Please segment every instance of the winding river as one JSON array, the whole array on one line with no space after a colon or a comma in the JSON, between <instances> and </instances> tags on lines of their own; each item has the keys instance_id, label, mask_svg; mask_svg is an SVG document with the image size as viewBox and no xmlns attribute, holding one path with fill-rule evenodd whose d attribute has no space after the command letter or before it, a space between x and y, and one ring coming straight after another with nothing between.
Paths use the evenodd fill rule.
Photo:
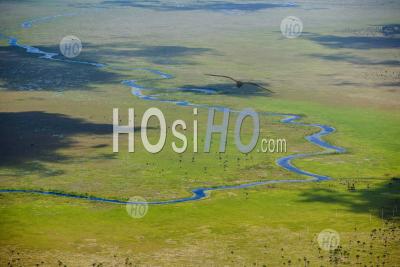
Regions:
<instances>
[{"instance_id":1,"label":"winding river","mask_svg":"<svg viewBox=\"0 0 400 267\"><path fill-rule=\"evenodd\" d=\"M316 174L300 169L292 164L292 160L300 158L304 158L322 154L343 153L347 150L343 148L335 146L323 140L322 137L330 134L334 132L335 128L326 125L316 124L308 124L299 122L301 115L264 112L261 115L270 116L282 116L281 123L290 124L307 127L316 127L319 131L311 135L304 137L311 143L323 149L322 152L303 154L296 154L287 156L280 158L276 161L277 165L293 173L305 176L308 179L269 180L236 185L227 185L215 187L202 187L191 190L193 196L162 201L151 201L146 203L157 205L178 203L199 200L206 198L211 191L246 188L261 185L283 183L301 183L326 181L332 179L328 176ZM142 100L150 101L167 102L180 106L204 108L214 108L218 110L227 109L227 107L206 105L193 103L187 101L173 100L161 98L157 95L150 94L153 89L142 87L137 80L126 80L121 82L124 85L130 87L132 95ZM29 45L19 43L17 38L0 34L0 38L6 39L9 45L15 47L25 49L26 53L37 54L41 58L48 60L54 60L68 63L85 64L100 68L104 68L119 69L112 66L105 64L93 62L80 61L60 58L58 53L50 53ZM0 189L0 193L22 193L37 194L88 200L89 201L104 202L118 204L145 204L141 202L133 202L97 197L47 191L20 189ZM32 27L34 23L44 23L60 17L72 16L79 15L79 13L66 13L68 14L53 15L26 21L21 24L21 27L28 29ZM146 68L132 68L124 70L137 71L147 71L157 76L161 79L173 79L173 76L158 70ZM188 88L177 88L169 90L178 91L194 91L208 95L216 94L216 91L211 88L198 89ZM230 112L239 112L231 109Z\"/></svg>"}]
</instances>

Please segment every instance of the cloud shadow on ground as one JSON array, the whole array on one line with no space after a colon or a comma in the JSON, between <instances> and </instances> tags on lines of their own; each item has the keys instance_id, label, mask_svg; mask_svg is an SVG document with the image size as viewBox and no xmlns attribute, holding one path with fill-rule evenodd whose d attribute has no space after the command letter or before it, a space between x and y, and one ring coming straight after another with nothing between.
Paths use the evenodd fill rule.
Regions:
<instances>
[{"instance_id":1,"label":"cloud shadow on ground","mask_svg":"<svg viewBox=\"0 0 400 267\"><path fill-rule=\"evenodd\" d=\"M110 135L110 141L113 129L112 124L100 124L89 122L79 118L74 118L61 114L38 111L29 111L27 112L10 112L0 113L0 124L2 128L0 132L0 166L15 167L18 169L41 171L46 170L41 163L50 162L60 162L70 159L67 157L57 152L58 150L73 147L76 143L72 138L77 135ZM111 140L109 144L104 144L91 148L96 149L102 149L105 145L110 147L111 154ZM105 155L101 154L99 157L111 158L109 154ZM140 127L135 127L135 131L140 131ZM155 128L148 127L150 130Z\"/></svg>"},{"instance_id":2,"label":"cloud shadow on ground","mask_svg":"<svg viewBox=\"0 0 400 267\"><path fill-rule=\"evenodd\" d=\"M309 54L310 57L319 59L324 60L338 62L345 62L353 64L362 65L374 65L393 66L400 66L400 61L398 60L380 60L376 61L362 57L358 56L352 55L349 53L324 54L313 53L315 54Z\"/></svg>"},{"instance_id":3,"label":"cloud shadow on ground","mask_svg":"<svg viewBox=\"0 0 400 267\"><path fill-rule=\"evenodd\" d=\"M308 39L321 45L334 49L358 49L362 50L373 49L377 49L400 48L400 38L396 37L374 36L345 36L327 35L323 35L312 33L307 34L302 35Z\"/></svg>"},{"instance_id":4,"label":"cloud shadow on ground","mask_svg":"<svg viewBox=\"0 0 400 267\"><path fill-rule=\"evenodd\" d=\"M234 83L216 83L214 84L208 84L199 86L197 85L189 85L191 84L181 86L181 88L190 89L206 89L215 91L219 95L225 95L241 97L256 96L268 96L271 94L267 90L251 85L245 85L238 89ZM270 86L265 83L261 83L259 84L267 88ZM196 93L196 91L189 91L192 93Z\"/></svg>"},{"instance_id":5,"label":"cloud shadow on ground","mask_svg":"<svg viewBox=\"0 0 400 267\"><path fill-rule=\"evenodd\" d=\"M265 3L257 2L259 3L251 2L243 3L227 1L203 1L189 2L183 3L179 1L174 1L170 2L155 0L148 1L138 0L110 0L101 2L101 5L110 5L126 7L130 7L150 9L160 11L197 11L201 10L206 11L212 11L216 12L221 11L241 11L252 12L259 11L267 9L276 8L282 8L294 7L298 6L294 4L282 3Z\"/></svg>"},{"instance_id":6,"label":"cloud shadow on ground","mask_svg":"<svg viewBox=\"0 0 400 267\"><path fill-rule=\"evenodd\" d=\"M88 90L93 88L93 85L105 83L120 82L123 78L121 75L107 71L98 67L82 64L57 61L39 58L38 54L28 54L25 49L8 46L4 47L0 47L0 80L2 87L8 90L37 90L52 91L75 90ZM57 51L55 47L37 47L45 52Z\"/></svg>"},{"instance_id":7,"label":"cloud shadow on ground","mask_svg":"<svg viewBox=\"0 0 400 267\"><path fill-rule=\"evenodd\" d=\"M330 204L334 203L338 204L355 213L370 213L378 217L381 217L382 208L384 211L384 216L391 216L394 208L399 207L400 201L400 178L392 178L389 182L373 184L369 188L357 189L357 183L356 188L353 192L346 192L330 189L315 189L315 188L302 192L301 195L302 201L307 202L318 202Z\"/></svg>"},{"instance_id":8,"label":"cloud shadow on ground","mask_svg":"<svg viewBox=\"0 0 400 267\"><path fill-rule=\"evenodd\" d=\"M18 164L30 161L42 161L51 162L65 160L66 158L58 154L56 150L69 147L74 144L71 137L78 134L84 134L103 135L112 133L112 125L108 124L98 124L87 122L81 119L76 118L72 118L62 114L48 113L40 111L30 111L28 112L14 112L0 113L0 123L2 127L0 134L0 145L2 148L0 154L0 165Z\"/></svg>"},{"instance_id":9,"label":"cloud shadow on ground","mask_svg":"<svg viewBox=\"0 0 400 267\"><path fill-rule=\"evenodd\" d=\"M86 47L88 51L84 52L91 58L98 57L99 55L103 57L111 56L115 58L119 57L125 60L128 58L138 58L159 65L191 65L195 64L191 59L191 57L208 53L216 53L213 49L207 48L191 47L176 45L160 45L154 46L138 45L130 43L118 43L114 44L106 44L98 46L89 43Z\"/></svg>"}]
</instances>

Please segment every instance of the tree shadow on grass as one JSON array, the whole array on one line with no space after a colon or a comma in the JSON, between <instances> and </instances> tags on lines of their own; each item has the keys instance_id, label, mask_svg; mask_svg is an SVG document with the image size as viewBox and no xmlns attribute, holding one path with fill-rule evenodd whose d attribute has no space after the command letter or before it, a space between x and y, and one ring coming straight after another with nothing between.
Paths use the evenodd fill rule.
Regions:
<instances>
[{"instance_id":1,"label":"tree shadow on grass","mask_svg":"<svg viewBox=\"0 0 400 267\"><path fill-rule=\"evenodd\" d=\"M71 139L76 135L82 134L95 135L110 135L110 141L113 128L111 124L99 124L88 122L82 119L74 118L61 114L48 113L39 111L29 111L31 112L0 113L0 124L2 128L0 132L0 166L21 168L26 171L47 171L42 163L47 162L61 162L69 159L69 158L56 152L61 149L73 147L76 142ZM98 159L109 159L114 156L111 154L99 154ZM104 144L91 148L98 149L104 148ZM141 127L135 127L135 131L139 131Z\"/></svg>"},{"instance_id":2,"label":"tree shadow on grass","mask_svg":"<svg viewBox=\"0 0 400 267\"><path fill-rule=\"evenodd\" d=\"M356 189L345 192L332 189L312 189L305 191L301 194L302 201L307 202L318 202L330 204L339 204L345 207L349 210L356 213L370 213L378 217L382 217L382 209L384 218L389 218L393 216L393 210L396 210L400 208L400 178L393 178L387 182L376 183L368 186L370 188Z\"/></svg>"},{"instance_id":3,"label":"tree shadow on grass","mask_svg":"<svg viewBox=\"0 0 400 267\"><path fill-rule=\"evenodd\" d=\"M69 90L88 90L93 89L95 84L113 83L119 83L123 78L121 75L106 71L101 68L89 65L43 59L36 54L28 54L25 49L7 46L5 47L0 47L0 80L1 86L7 90L15 90L19 91L30 90L58 91ZM40 47L41 50L48 52L53 51L58 51L53 47Z\"/></svg>"}]
</instances>

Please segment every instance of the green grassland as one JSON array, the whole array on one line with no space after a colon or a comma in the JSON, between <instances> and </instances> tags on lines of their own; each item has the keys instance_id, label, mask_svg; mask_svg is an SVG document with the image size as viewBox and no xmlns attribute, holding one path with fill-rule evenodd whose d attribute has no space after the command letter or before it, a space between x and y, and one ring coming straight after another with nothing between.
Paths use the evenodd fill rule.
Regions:
<instances>
[{"instance_id":1,"label":"green grassland","mask_svg":"<svg viewBox=\"0 0 400 267\"><path fill-rule=\"evenodd\" d=\"M318 152L319 148L307 142L303 137L315 132L316 128L282 124L278 116L261 116L261 138L286 138L288 146L287 153L260 153L240 154L234 145L233 130L236 114L231 114L227 152L220 155L216 136L210 153L203 153L207 116L207 109L199 109L199 153L192 153L193 117L192 109L165 103L143 101L131 95L129 88L121 84L122 80L135 79L164 98L242 109L250 107L258 111L301 114L303 122L332 125L337 131L323 139L348 150L345 154L323 155L293 161L295 165L308 171L333 177L333 181L318 183L265 185L247 189L213 192L206 200L170 205L151 206L143 219L133 219L126 213L125 206L29 194L0 194L0 265L32 266L41 265L93 266L149 265L164 266L213 265L300 266L361 265L397 266L400 262L397 251L400 245L399 223L400 161L399 64L398 37L385 37L376 32L372 36L361 33L366 27L398 23L399 4L352 1L342 5L299 2L302 7L290 9L281 8L237 13L228 13L205 10L169 11L101 4L97 1L86 1L87 8L79 8L76 1L0 1L0 34L19 37L19 42L57 53L59 40L70 33L77 36L83 41L83 51L77 59L104 63L121 68L149 67L169 73L175 78L166 80L144 71L103 68L41 59L18 48L8 46L4 39L0 40L0 103L1 139L0 188L40 189L125 200L139 195L150 201L186 197L192 188L239 184L270 179L307 179L276 166L275 160L288 154ZM139 132L135 133L135 153L127 153L127 137L121 136L120 153L112 153L112 110L120 108L121 124L127 123L127 108L135 108L137 127L144 112L149 107L159 107L166 117L168 127L178 118L187 122L188 151L180 155L172 151L171 142L176 141L169 130L165 150L154 155L144 151ZM280 20L289 15L300 16L305 26L303 36L292 40L283 38L279 30ZM274 95L248 87L239 90L225 80L204 76L205 73L215 73L267 83ZM333 252L319 251L316 237L323 229L333 229L340 233L342 248ZM62 17L23 30L20 25L24 20L69 12L82 12L78 16ZM167 91L176 87L217 88L218 93L214 95ZM157 122L150 121L149 139L155 141L159 134ZM243 140L249 140L252 129L244 128Z\"/></svg>"}]
</instances>

